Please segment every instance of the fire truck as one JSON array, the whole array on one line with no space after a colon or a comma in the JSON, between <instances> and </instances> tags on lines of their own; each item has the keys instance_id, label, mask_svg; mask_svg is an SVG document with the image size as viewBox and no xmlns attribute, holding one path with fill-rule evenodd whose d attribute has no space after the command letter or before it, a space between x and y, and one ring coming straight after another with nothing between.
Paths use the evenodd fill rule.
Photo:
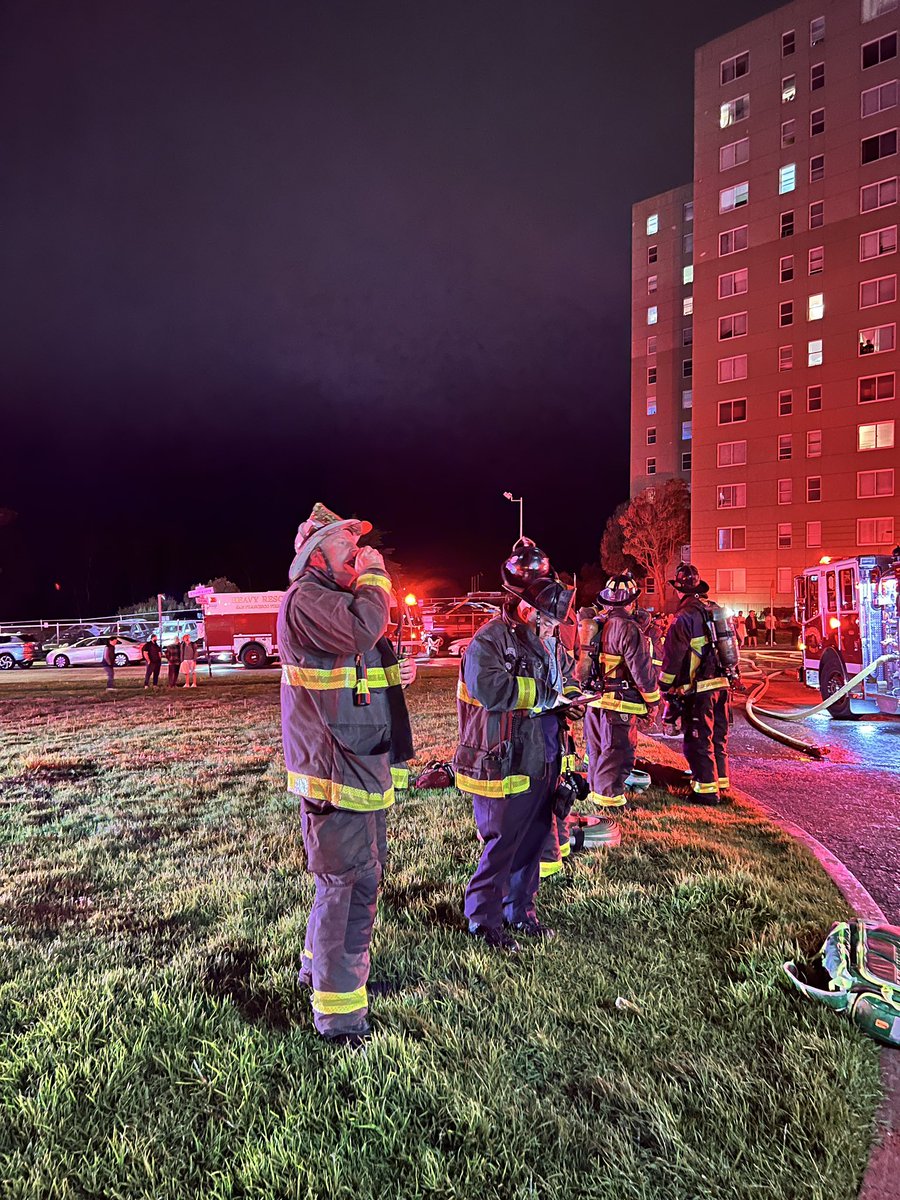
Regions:
<instances>
[{"instance_id":1,"label":"fire truck","mask_svg":"<svg viewBox=\"0 0 900 1200\"><path fill-rule=\"evenodd\" d=\"M204 634L208 654L212 661L240 662L247 668L262 668L277 658L276 626L278 613L284 591L217 593L207 588L198 588L188 594L196 598L203 612Z\"/></svg>"},{"instance_id":2,"label":"fire truck","mask_svg":"<svg viewBox=\"0 0 900 1200\"><path fill-rule=\"evenodd\" d=\"M900 585L900 546L891 556L873 555L836 560L824 559L795 578L795 610L802 629L803 679L808 686L819 689L823 699L828 699L853 677L884 654L898 654L898 589ZM852 699L873 701L881 713L900 714L900 664L896 660L882 663L852 692L838 700L829 710L833 717L842 718L852 716Z\"/></svg>"}]
</instances>

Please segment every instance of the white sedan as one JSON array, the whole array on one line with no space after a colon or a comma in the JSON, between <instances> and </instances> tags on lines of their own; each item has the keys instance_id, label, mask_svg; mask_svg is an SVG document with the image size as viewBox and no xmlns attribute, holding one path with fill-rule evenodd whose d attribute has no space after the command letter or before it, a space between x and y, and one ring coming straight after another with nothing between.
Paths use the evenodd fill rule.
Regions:
<instances>
[{"instance_id":1,"label":"white sedan","mask_svg":"<svg viewBox=\"0 0 900 1200\"><path fill-rule=\"evenodd\" d=\"M70 644L64 644L49 651L46 660L48 665L58 668L64 668L73 665L101 665L108 636L89 636ZM122 667L142 661L141 648L143 643L123 636L119 638L115 647L115 666Z\"/></svg>"}]
</instances>

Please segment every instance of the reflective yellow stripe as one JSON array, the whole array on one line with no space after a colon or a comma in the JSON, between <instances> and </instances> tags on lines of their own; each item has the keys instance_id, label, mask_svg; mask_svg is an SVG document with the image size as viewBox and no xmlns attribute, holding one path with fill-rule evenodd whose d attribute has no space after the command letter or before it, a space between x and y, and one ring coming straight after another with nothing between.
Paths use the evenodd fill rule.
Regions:
<instances>
[{"instance_id":1,"label":"reflective yellow stripe","mask_svg":"<svg viewBox=\"0 0 900 1200\"><path fill-rule=\"evenodd\" d=\"M579 694L581 689L577 684L566 684L563 689L563 694L567 696Z\"/></svg>"},{"instance_id":2,"label":"reflective yellow stripe","mask_svg":"<svg viewBox=\"0 0 900 1200\"><path fill-rule=\"evenodd\" d=\"M701 794L709 794L716 793L718 789L718 786L716 782L708 783L702 783L692 779L692 788L694 792Z\"/></svg>"},{"instance_id":3,"label":"reflective yellow stripe","mask_svg":"<svg viewBox=\"0 0 900 1200\"><path fill-rule=\"evenodd\" d=\"M522 709L529 710L535 707L536 703L536 692L537 694L536 682L533 678L516 676L517 692L517 699L514 707L520 710Z\"/></svg>"},{"instance_id":4,"label":"reflective yellow stripe","mask_svg":"<svg viewBox=\"0 0 900 1200\"><path fill-rule=\"evenodd\" d=\"M491 798L495 798L527 791L531 784L530 777L523 775L511 775L501 780L479 780L457 772L455 776L455 781L457 788L468 793Z\"/></svg>"},{"instance_id":5,"label":"reflective yellow stripe","mask_svg":"<svg viewBox=\"0 0 900 1200\"><path fill-rule=\"evenodd\" d=\"M696 693L701 693L728 687L728 680L722 676L707 680L697 681L695 687Z\"/></svg>"},{"instance_id":6,"label":"reflective yellow stripe","mask_svg":"<svg viewBox=\"0 0 900 1200\"><path fill-rule=\"evenodd\" d=\"M641 692L642 697L646 702L651 703L658 702L661 698L659 689L657 688L650 692Z\"/></svg>"},{"instance_id":7,"label":"reflective yellow stripe","mask_svg":"<svg viewBox=\"0 0 900 1200\"><path fill-rule=\"evenodd\" d=\"M569 856L571 852L571 845L569 841L566 841L560 844L560 857L565 858Z\"/></svg>"},{"instance_id":8,"label":"reflective yellow stripe","mask_svg":"<svg viewBox=\"0 0 900 1200\"><path fill-rule=\"evenodd\" d=\"M391 766L392 782L395 789L400 790L404 790L408 788L409 782L409 771L408 767L402 766Z\"/></svg>"},{"instance_id":9,"label":"reflective yellow stripe","mask_svg":"<svg viewBox=\"0 0 900 1200\"><path fill-rule=\"evenodd\" d=\"M311 960L313 959L313 954L311 951L304 947L303 952L302 951L303 956Z\"/></svg>"},{"instance_id":10,"label":"reflective yellow stripe","mask_svg":"<svg viewBox=\"0 0 900 1200\"><path fill-rule=\"evenodd\" d=\"M572 771L575 769L577 757L575 754L567 754L562 757L561 762L561 772Z\"/></svg>"},{"instance_id":11,"label":"reflective yellow stripe","mask_svg":"<svg viewBox=\"0 0 900 1200\"><path fill-rule=\"evenodd\" d=\"M590 707L639 715L647 712L646 705L642 702L631 702L618 699L614 693L606 693L598 700L590 702Z\"/></svg>"},{"instance_id":12,"label":"reflective yellow stripe","mask_svg":"<svg viewBox=\"0 0 900 1200\"><path fill-rule=\"evenodd\" d=\"M657 668L662 666L662 659L652 658L651 661L653 666Z\"/></svg>"},{"instance_id":13,"label":"reflective yellow stripe","mask_svg":"<svg viewBox=\"0 0 900 1200\"><path fill-rule=\"evenodd\" d=\"M354 991L345 993L318 991L314 990L312 994L312 1006L315 1011L322 1014L348 1014L367 1007L367 989L363 987Z\"/></svg>"},{"instance_id":14,"label":"reflective yellow stripe","mask_svg":"<svg viewBox=\"0 0 900 1200\"><path fill-rule=\"evenodd\" d=\"M664 684L670 684L674 682L675 678L675 673L662 673L660 677L660 681Z\"/></svg>"},{"instance_id":15,"label":"reflective yellow stripe","mask_svg":"<svg viewBox=\"0 0 900 1200\"><path fill-rule=\"evenodd\" d=\"M357 684L356 667L326 669L302 667L285 663L282 667L282 681L290 686L303 687L309 690L335 690L343 688L355 688ZM400 670L398 665L391 665L386 668L370 667L366 668L366 678L370 689L400 685Z\"/></svg>"},{"instance_id":16,"label":"reflective yellow stripe","mask_svg":"<svg viewBox=\"0 0 900 1200\"><path fill-rule=\"evenodd\" d=\"M617 796L607 796L599 793L591 792L588 798L596 804L603 807L609 807L622 806L627 803L626 798L623 793Z\"/></svg>"},{"instance_id":17,"label":"reflective yellow stripe","mask_svg":"<svg viewBox=\"0 0 900 1200\"><path fill-rule=\"evenodd\" d=\"M391 806L395 799L393 786L389 787L385 793L369 793L361 789L350 787L331 780L323 779L288 771L288 789L291 793L310 799L329 802L335 806L355 811L374 811L384 809Z\"/></svg>"},{"instance_id":18,"label":"reflective yellow stripe","mask_svg":"<svg viewBox=\"0 0 900 1200\"><path fill-rule=\"evenodd\" d=\"M599 657L602 664L607 667L614 667L619 665L623 660L622 656L610 654L601 653Z\"/></svg>"},{"instance_id":19,"label":"reflective yellow stripe","mask_svg":"<svg viewBox=\"0 0 900 1200\"><path fill-rule=\"evenodd\" d=\"M475 707L483 707L480 701L479 701L470 694L466 685L462 679L459 679L457 689L457 699L463 702L471 705Z\"/></svg>"},{"instance_id":20,"label":"reflective yellow stripe","mask_svg":"<svg viewBox=\"0 0 900 1200\"><path fill-rule=\"evenodd\" d=\"M541 861L539 875L542 880L558 873L562 870L562 861L547 862Z\"/></svg>"},{"instance_id":21,"label":"reflective yellow stripe","mask_svg":"<svg viewBox=\"0 0 900 1200\"><path fill-rule=\"evenodd\" d=\"M726 788L730 786L730 782L728 776L724 777L719 777L718 782L718 786L721 788Z\"/></svg>"},{"instance_id":22,"label":"reflective yellow stripe","mask_svg":"<svg viewBox=\"0 0 900 1200\"><path fill-rule=\"evenodd\" d=\"M359 576L356 587L369 586L375 586L389 593L391 590L391 583L389 577L379 574L367 572Z\"/></svg>"}]
</instances>

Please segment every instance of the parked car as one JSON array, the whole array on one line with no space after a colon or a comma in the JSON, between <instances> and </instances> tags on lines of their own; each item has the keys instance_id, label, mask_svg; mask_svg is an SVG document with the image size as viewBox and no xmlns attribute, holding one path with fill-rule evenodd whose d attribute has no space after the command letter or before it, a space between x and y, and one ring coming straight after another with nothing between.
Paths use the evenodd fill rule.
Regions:
<instances>
[{"instance_id":1,"label":"parked car","mask_svg":"<svg viewBox=\"0 0 900 1200\"><path fill-rule=\"evenodd\" d=\"M53 648L47 655L47 664L57 668L65 668L71 665L101 665L108 637L104 635L87 637L80 640ZM118 668L142 662L141 647L143 642L120 635L115 650L115 663Z\"/></svg>"},{"instance_id":2,"label":"parked car","mask_svg":"<svg viewBox=\"0 0 900 1200\"><path fill-rule=\"evenodd\" d=\"M459 653L460 649L452 650L453 646L463 641L467 644L480 627L497 615L498 607L479 601L461 600L442 611L431 611L424 609L422 617L426 644L430 643L435 646L435 653Z\"/></svg>"},{"instance_id":3,"label":"parked car","mask_svg":"<svg viewBox=\"0 0 900 1200\"><path fill-rule=\"evenodd\" d=\"M13 670L17 666L30 666L30 662L26 662L25 648L26 640L17 635L0 635L0 671Z\"/></svg>"}]
</instances>

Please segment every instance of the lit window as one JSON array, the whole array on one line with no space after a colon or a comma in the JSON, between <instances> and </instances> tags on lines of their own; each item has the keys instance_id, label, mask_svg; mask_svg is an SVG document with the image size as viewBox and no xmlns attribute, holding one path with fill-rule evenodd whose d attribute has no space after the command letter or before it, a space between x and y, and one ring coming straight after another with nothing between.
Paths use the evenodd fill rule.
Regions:
<instances>
[{"instance_id":1,"label":"lit window","mask_svg":"<svg viewBox=\"0 0 900 1200\"><path fill-rule=\"evenodd\" d=\"M747 378L747 354L718 359L718 379L720 383Z\"/></svg>"},{"instance_id":2,"label":"lit window","mask_svg":"<svg viewBox=\"0 0 900 1200\"><path fill-rule=\"evenodd\" d=\"M898 197L898 184L897 175L862 187L860 191L860 212L863 213L896 204Z\"/></svg>"},{"instance_id":3,"label":"lit window","mask_svg":"<svg viewBox=\"0 0 900 1200\"><path fill-rule=\"evenodd\" d=\"M895 155L897 151L897 129L892 129L861 140L861 164L864 165Z\"/></svg>"},{"instance_id":4,"label":"lit window","mask_svg":"<svg viewBox=\"0 0 900 1200\"><path fill-rule=\"evenodd\" d=\"M749 72L749 52L745 52L723 61L720 65L720 83L724 85L744 76Z\"/></svg>"},{"instance_id":5,"label":"lit window","mask_svg":"<svg viewBox=\"0 0 900 1200\"><path fill-rule=\"evenodd\" d=\"M736 484L720 484L717 489L717 508L722 509L746 508L746 483L740 483Z\"/></svg>"},{"instance_id":6,"label":"lit window","mask_svg":"<svg viewBox=\"0 0 900 1200\"><path fill-rule=\"evenodd\" d=\"M646 434L646 445L653 445L656 443L657 433L656 427L648 427Z\"/></svg>"},{"instance_id":7,"label":"lit window","mask_svg":"<svg viewBox=\"0 0 900 1200\"><path fill-rule=\"evenodd\" d=\"M793 392L789 390L778 392L778 415L782 417L791 415L793 410Z\"/></svg>"},{"instance_id":8,"label":"lit window","mask_svg":"<svg viewBox=\"0 0 900 1200\"><path fill-rule=\"evenodd\" d=\"M717 529L717 547L719 551L746 550L746 527L721 527Z\"/></svg>"},{"instance_id":9,"label":"lit window","mask_svg":"<svg viewBox=\"0 0 900 1200\"><path fill-rule=\"evenodd\" d=\"M871 354L892 351L895 347L895 324L871 327L859 331L859 355Z\"/></svg>"},{"instance_id":10,"label":"lit window","mask_svg":"<svg viewBox=\"0 0 900 1200\"><path fill-rule=\"evenodd\" d=\"M806 454L807 458L821 457L822 452L822 430L808 430L806 436Z\"/></svg>"},{"instance_id":11,"label":"lit window","mask_svg":"<svg viewBox=\"0 0 900 1200\"><path fill-rule=\"evenodd\" d=\"M894 470L890 468L885 469L857 472L857 498L873 498L894 496Z\"/></svg>"},{"instance_id":12,"label":"lit window","mask_svg":"<svg viewBox=\"0 0 900 1200\"><path fill-rule=\"evenodd\" d=\"M810 25L810 45L814 46L819 44L825 40L825 28L826 24L824 15L811 20Z\"/></svg>"},{"instance_id":13,"label":"lit window","mask_svg":"<svg viewBox=\"0 0 900 1200\"><path fill-rule=\"evenodd\" d=\"M746 589L746 568L735 568L733 569L716 569L716 594L742 594Z\"/></svg>"},{"instance_id":14,"label":"lit window","mask_svg":"<svg viewBox=\"0 0 900 1200\"><path fill-rule=\"evenodd\" d=\"M720 317L718 323L718 335L720 341L747 335L749 315L745 312Z\"/></svg>"},{"instance_id":15,"label":"lit window","mask_svg":"<svg viewBox=\"0 0 900 1200\"><path fill-rule=\"evenodd\" d=\"M806 544L807 548L816 547L820 547L822 538L821 529L821 521L810 521L806 523Z\"/></svg>"},{"instance_id":16,"label":"lit window","mask_svg":"<svg viewBox=\"0 0 900 1200\"><path fill-rule=\"evenodd\" d=\"M722 232L719 236L719 258L748 249L749 239L749 229L747 225Z\"/></svg>"},{"instance_id":17,"label":"lit window","mask_svg":"<svg viewBox=\"0 0 900 1200\"><path fill-rule=\"evenodd\" d=\"M782 94L781 92L782 103L786 103L794 101L796 94L796 75L790 75L782 79Z\"/></svg>"},{"instance_id":18,"label":"lit window","mask_svg":"<svg viewBox=\"0 0 900 1200\"><path fill-rule=\"evenodd\" d=\"M810 158L809 163L809 181L813 183L821 181L825 175L825 155L818 155Z\"/></svg>"},{"instance_id":19,"label":"lit window","mask_svg":"<svg viewBox=\"0 0 900 1200\"><path fill-rule=\"evenodd\" d=\"M861 49L862 67L868 69L897 57L897 32L884 36L871 42L864 44Z\"/></svg>"},{"instance_id":20,"label":"lit window","mask_svg":"<svg viewBox=\"0 0 900 1200\"><path fill-rule=\"evenodd\" d=\"M720 299L728 298L732 296L746 293L748 289L748 269L744 268L736 271L723 274L718 277L718 294Z\"/></svg>"},{"instance_id":21,"label":"lit window","mask_svg":"<svg viewBox=\"0 0 900 1200\"><path fill-rule=\"evenodd\" d=\"M736 400L720 401L718 405L718 424L722 425L741 422L745 421L747 416L746 397Z\"/></svg>"},{"instance_id":22,"label":"lit window","mask_svg":"<svg viewBox=\"0 0 900 1200\"><path fill-rule=\"evenodd\" d=\"M808 297L807 314L807 319L811 321L824 319L824 294L813 294Z\"/></svg>"},{"instance_id":23,"label":"lit window","mask_svg":"<svg viewBox=\"0 0 900 1200\"><path fill-rule=\"evenodd\" d=\"M792 523L779 523L777 527L777 544L779 549L786 549L791 547L792 543Z\"/></svg>"},{"instance_id":24,"label":"lit window","mask_svg":"<svg viewBox=\"0 0 900 1200\"><path fill-rule=\"evenodd\" d=\"M795 52L795 31L791 30L782 34L782 57L787 57L791 55Z\"/></svg>"},{"instance_id":25,"label":"lit window","mask_svg":"<svg viewBox=\"0 0 900 1200\"><path fill-rule=\"evenodd\" d=\"M744 138L721 147L719 151L719 170L724 171L746 163L749 159L749 138Z\"/></svg>"},{"instance_id":26,"label":"lit window","mask_svg":"<svg viewBox=\"0 0 900 1200\"><path fill-rule=\"evenodd\" d=\"M793 301L784 301L779 304L779 326L782 327L790 326L793 322Z\"/></svg>"},{"instance_id":27,"label":"lit window","mask_svg":"<svg viewBox=\"0 0 900 1200\"><path fill-rule=\"evenodd\" d=\"M809 229L821 228L824 224L824 202L819 201L809 204Z\"/></svg>"},{"instance_id":28,"label":"lit window","mask_svg":"<svg viewBox=\"0 0 900 1200\"><path fill-rule=\"evenodd\" d=\"M682 409L692 409L692 396L693 394L692 389L682 390Z\"/></svg>"},{"instance_id":29,"label":"lit window","mask_svg":"<svg viewBox=\"0 0 900 1200\"><path fill-rule=\"evenodd\" d=\"M858 378L858 403L866 403L893 400L895 396L895 379L894 372Z\"/></svg>"},{"instance_id":30,"label":"lit window","mask_svg":"<svg viewBox=\"0 0 900 1200\"><path fill-rule=\"evenodd\" d=\"M692 200L683 204L683 221L686 223L692 222L694 218L694 205Z\"/></svg>"},{"instance_id":31,"label":"lit window","mask_svg":"<svg viewBox=\"0 0 900 1200\"><path fill-rule=\"evenodd\" d=\"M653 214L648 216L646 222L646 234L651 235L658 233L659 223L658 214Z\"/></svg>"},{"instance_id":32,"label":"lit window","mask_svg":"<svg viewBox=\"0 0 900 1200\"><path fill-rule=\"evenodd\" d=\"M652 416L656 414L657 410L657 397L647 397L646 402L646 412L648 416Z\"/></svg>"},{"instance_id":33,"label":"lit window","mask_svg":"<svg viewBox=\"0 0 900 1200\"><path fill-rule=\"evenodd\" d=\"M809 385L807 388L807 412L821 411L822 407L822 385Z\"/></svg>"},{"instance_id":34,"label":"lit window","mask_svg":"<svg viewBox=\"0 0 900 1200\"><path fill-rule=\"evenodd\" d=\"M876 518L862 518L857 520L857 545L893 544L895 540L893 517L880 517Z\"/></svg>"},{"instance_id":35,"label":"lit window","mask_svg":"<svg viewBox=\"0 0 900 1200\"><path fill-rule=\"evenodd\" d=\"M647 324L650 325L656 324L658 319L658 310L656 306L652 306L647 308Z\"/></svg>"},{"instance_id":36,"label":"lit window","mask_svg":"<svg viewBox=\"0 0 900 1200\"><path fill-rule=\"evenodd\" d=\"M720 191L719 212L724 213L746 205L749 200L749 183L746 181Z\"/></svg>"},{"instance_id":37,"label":"lit window","mask_svg":"<svg viewBox=\"0 0 900 1200\"><path fill-rule=\"evenodd\" d=\"M777 447L777 457L779 461L786 461L792 458L792 434L784 434L778 436Z\"/></svg>"},{"instance_id":38,"label":"lit window","mask_svg":"<svg viewBox=\"0 0 900 1200\"><path fill-rule=\"evenodd\" d=\"M780 220L780 234L781 238L785 238L794 234L794 213L793 210L781 213Z\"/></svg>"},{"instance_id":39,"label":"lit window","mask_svg":"<svg viewBox=\"0 0 900 1200\"><path fill-rule=\"evenodd\" d=\"M786 505L792 503L793 480L790 478L782 478L777 480L777 500L779 505Z\"/></svg>"},{"instance_id":40,"label":"lit window","mask_svg":"<svg viewBox=\"0 0 900 1200\"><path fill-rule=\"evenodd\" d=\"M809 367L822 365L823 359L823 342L820 338L819 340L812 340L808 342L808 365Z\"/></svg>"},{"instance_id":41,"label":"lit window","mask_svg":"<svg viewBox=\"0 0 900 1200\"><path fill-rule=\"evenodd\" d=\"M810 276L822 273L824 269L824 247L816 247L810 248L808 252L808 273Z\"/></svg>"},{"instance_id":42,"label":"lit window","mask_svg":"<svg viewBox=\"0 0 900 1200\"><path fill-rule=\"evenodd\" d=\"M865 308L872 307L896 301L897 295L897 275L892 275L865 281L860 284L860 291L859 308Z\"/></svg>"},{"instance_id":43,"label":"lit window","mask_svg":"<svg viewBox=\"0 0 900 1200\"><path fill-rule=\"evenodd\" d=\"M682 303L683 307L683 315L686 316L692 315L693 309L693 300L692 295L684 298Z\"/></svg>"},{"instance_id":44,"label":"lit window","mask_svg":"<svg viewBox=\"0 0 900 1200\"><path fill-rule=\"evenodd\" d=\"M806 482L806 499L808 503L816 503L821 502L821 477L807 477Z\"/></svg>"},{"instance_id":45,"label":"lit window","mask_svg":"<svg viewBox=\"0 0 900 1200\"><path fill-rule=\"evenodd\" d=\"M864 451L888 448L893 448L895 444L895 422L892 420L867 424L858 425L858 450Z\"/></svg>"},{"instance_id":46,"label":"lit window","mask_svg":"<svg viewBox=\"0 0 900 1200\"><path fill-rule=\"evenodd\" d=\"M793 347L790 345L779 347L778 356L778 367L779 371L786 371L792 369L793 365Z\"/></svg>"},{"instance_id":47,"label":"lit window","mask_svg":"<svg viewBox=\"0 0 900 1200\"><path fill-rule=\"evenodd\" d=\"M692 468L692 456L690 451L681 453L681 468L683 472L690 472Z\"/></svg>"},{"instance_id":48,"label":"lit window","mask_svg":"<svg viewBox=\"0 0 900 1200\"><path fill-rule=\"evenodd\" d=\"M810 71L810 90L813 91L825 87L825 63L819 63L811 66Z\"/></svg>"},{"instance_id":49,"label":"lit window","mask_svg":"<svg viewBox=\"0 0 900 1200\"><path fill-rule=\"evenodd\" d=\"M861 20L865 23L896 9L900 0L862 0L862 9Z\"/></svg>"},{"instance_id":50,"label":"lit window","mask_svg":"<svg viewBox=\"0 0 900 1200\"><path fill-rule=\"evenodd\" d=\"M861 95L861 116L865 118L890 109L896 106L898 101L898 80L893 80L863 91Z\"/></svg>"},{"instance_id":51,"label":"lit window","mask_svg":"<svg viewBox=\"0 0 900 1200\"><path fill-rule=\"evenodd\" d=\"M779 275L780 282L783 283L793 280L794 274L794 261L793 254L780 258Z\"/></svg>"},{"instance_id":52,"label":"lit window","mask_svg":"<svg viewBox=\"0 0 900 1200\"><path fill-rule=\"evenodd\" d=\"M781 167L779 171L779 194L784 194L793 191L796 185L796 164L792 163Z\"/></svg>"},{"instance_id":53,"label":"lit window","mask_svg":"<svg viewBox=\"0 0 900 1200\"><path fill-rule=\"evenodd\" d=\"M897 225L881 229L860 235L860 260L865 261L877 257L895 253L897 249Z\"/></svg>"},{"instance_id":54,"label":"lit window","mask_svg":"<svg viewBox=\"0 0 900 1200\"><path fill-rule=\"evenodd\" d=\"M816 136L825 132L825 108L815 110L810 113L810 136Z\"/></svg>"},{"instance_id":55,"label":"lit window","mask_svg":"<svg viewBox=\"0 0 900 1200\"><path fill-rule=\"evenodd\" d=\"M681 440L692 440L692 421L682 421L682 427Z\"/></svg>"},{"instance_id":56,"label":"lit window","mask_svg":"<svg viewBox=\"0 0 900 1200\"><path fill-rule=\"evenodd\" d=\"M749 116L750 99L749 93L721 105L720 110L720 128L726 128L743 120Z\"/></svg>"},{"instance_id":57,"label":"lit window","mask_svg":"<svg viewBox=\"0 0 900 1200\"><path fill-rule=\"evenodd\" d=\"M796 120L792 119L782 123L781 129L781 144L782 148L786 148L794 144L796 136Z\"/></svg>"},{"instance_id":58,"label":"lit window","mask_svg":"<svg viewBox=\"0 0 900 1200\"><path fill-rule=\"evenodd\" d=\"M656 474L656 458L646 458L646 474L649 476Z\"/></svg>"},{"instance_id":59,"label":"lit window","mask_svg":"<svg viewBox=\"0 0 900 1200\"><path fill-rule=\"evenodd\" d=\"M693 264L683 267L683 285L690 285L693 281Z\"/></svg>"},{"instance_id":60,"label":"lit window","mask_svg":"<svg viewBox=\"0 0 900 1200\"><path fill-rule=\"evenodd\" d=\"M747 443L745 439L740 441L721 443L717 444L717 463L719 467L742 466L747 464Z\"/></svg>"},{"instance_id":61,"label":"lit window","mask_svg":"<svg viewBox=\"0 0 900 1200\"><path fill-rule=\"evenodd\" d=\"M658 289L658 276L654 275L648 277L647 284L647 288L648 294L656 293Z\"/></svg>"}]
</instances>

